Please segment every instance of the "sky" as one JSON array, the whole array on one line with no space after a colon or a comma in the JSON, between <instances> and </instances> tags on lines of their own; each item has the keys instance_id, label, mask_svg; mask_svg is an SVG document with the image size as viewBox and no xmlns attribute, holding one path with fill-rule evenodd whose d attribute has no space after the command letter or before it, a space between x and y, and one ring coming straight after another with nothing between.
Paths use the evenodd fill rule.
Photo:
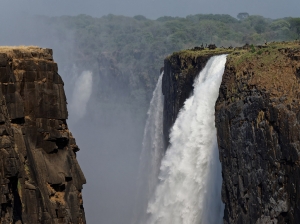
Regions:
<instances>
[{"instance_id":1,"label":"sky","mask_svg":"<svg viewBox=\"0 0 300 224\"><path fill-rule=\"evenodd\" d=\"M207 14L211 13L216 14L229 14L235 17L240 12L247 12L251 15L262 15L269 18L279 18L291 16L296 17L300 17L300 7L299 0L228 0L144 0L49 0L1 0L1 14L7 15L11 13L15 13L36 14L53 16L70 15L87 14L96 17L100 17L104 15L111 14L131 16L138 15L143 15L152 20L165 15L170 16L178 16L183 17L192 14L196 14L200 13Z\"/></svg>"}]
</instances>

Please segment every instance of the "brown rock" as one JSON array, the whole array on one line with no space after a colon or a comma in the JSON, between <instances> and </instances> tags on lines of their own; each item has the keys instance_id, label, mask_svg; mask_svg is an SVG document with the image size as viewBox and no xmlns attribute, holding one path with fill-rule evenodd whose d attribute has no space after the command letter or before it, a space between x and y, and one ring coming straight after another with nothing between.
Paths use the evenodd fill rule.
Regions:
<instances>
[{"instance_id":1,"label":"brown rock","mask_svg":"<svg viewBox=\"0 0 300 224\"><path fill-rule=\"evenodd\" d=\"M76 159L76 151L78 151L75 141L67 127L66 120L68 116L62 79L57 72L57 64L53 61L51 49L43 49L36 47L0 47L0 166L0 196L1 208L0 223L6 224L11 223L35 224L42 223L48 224L65 223L85 223L85 218L81 194L82 186L86 181Z\"/></svg>"}]
</instances>

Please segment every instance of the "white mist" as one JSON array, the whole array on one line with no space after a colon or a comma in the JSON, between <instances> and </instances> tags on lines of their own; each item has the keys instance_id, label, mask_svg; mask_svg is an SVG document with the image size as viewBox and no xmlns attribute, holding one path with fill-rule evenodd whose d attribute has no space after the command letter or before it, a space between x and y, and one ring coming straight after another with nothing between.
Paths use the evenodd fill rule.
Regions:
<instances>
[{"instance_id":1,"label":"white mist","mask_svg":"<svg viewBox=\"0 0 300 224\"><path fill-rule=\"evenodd\" d=\"M212 57L196 79L194 85L194 92L192 96L187 99L175 122L170 134L170 145L161 163L159 178L159 182L154 195L148 206L148 218L146 223L151 224L218 224L222 222L224 206L221 200L221 187L222 183L221 166L219 159L215 123L215 104L219 93L219 89L224 71L226 60L226 55Z\"/></svg>"},{"instance_id":2,"label":"white mist","mask_svg":"<svg viewBox=\"0 0 300 224\"><path fill-rule=\"evenodd\" d=\"M85 115L86 111L86 106L90 98L92 91L93 75L91 71L83 71L76 79L74 85L71 103L69 108L70 112L70 114L75 121L81 118Z\"/></svg>"}]
</instances>

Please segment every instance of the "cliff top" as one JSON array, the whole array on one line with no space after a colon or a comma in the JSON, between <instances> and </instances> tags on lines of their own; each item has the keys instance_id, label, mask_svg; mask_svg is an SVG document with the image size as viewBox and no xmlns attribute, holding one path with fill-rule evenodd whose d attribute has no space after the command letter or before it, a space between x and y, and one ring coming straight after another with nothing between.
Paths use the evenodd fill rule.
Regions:
<instances>
[{"instance_id":1,"label":"cliff top","mask_svg":"<svg viewBox=\"0 0 300 224\"><path fill-rule=\"evenodd\" d=\"M200 47L196 47L192 49L188 49L176 52L173 53L165 59L170 60L174 57L187 58L192 58L199 57L216 55L225 54L229 54L229 58L237 58L238 55L238 63L242 62L244 58L245 59L250 58L251 55L248 53L256 53L260 55L262 54L264 50L269 50L273 51L272 53L277 50L283 48L300 48L300 41L287 42L283 41L284 42L273 42L265 45L261 45L255 46L247 44L241 47L229 48L219 48L211 49L207 48L201 49Z\"/></svg>"},{"instance_id":2,"label":"cliff top","mask_svg":"<svg viewBox=\"0 0 300 224\"><path fill-rule=\"evenodd\" d=\"M228 54L234 51L234 49L226 48L218 48L210 50L211 49L206 48L202 50L197 50L197 48L193 48L195 49L188 49L177 52L175 52L167 57L167 58L171 58L178 55L183 58L188 57L193 57L206 56L215 55L224 54Z\"/></svg>"},{"instance_id":3,"label":"cliff top","mask_svg":"<svg viewBox=\"0 0 300 224\"><path fill-rule=\"evenodd\" d=\"M226 74L224 80L226 83L228 92L228 96L231 95L235 98L240 98L235 94L241 90L250 91L255 87L258 91L270 94L270 97L281 97L286 103L290 103L300 94L299 90L300 86L299 82L300 74L300 41L294 41L292 42L275 42L262 46L251 46L246 50L236 51L228 55L226 66L229 70L235 74L234 77Z\"/></svg>"},{"instance_id":4,"label":"cliff top","mask_svg":"<svg viewBox=\"0 0 300 224\"><path fill-rule=\"evenodd\" d=\"M300 85L298 81L300 78L300 41L294 41L290 42L274 42L263 45L255 46L246 44L246 46L234 48L218 48L211 50L207 48L201 49L198 47L174 53L166 58L170 63L180 65L180 73L184 76L194 71L194 64L189 61L198 61L200 59L222 54L228 54L226 66L234 75L224 74L223 78L227 88L226 93L227 102L232 102L242 97L238 92L245 91L251 91L251 88L255 88L260 92L264 92L270 94L270 97L282 97L290 103L298 95L300 95Z\"/></svg>"},{"instance_id":5,"label":"cliff top","mask_svg":"<svg viewBox=\"0 0 300 224\"><path fill-rule=\"evenodd\" d=\"M4 57L4 53L7 57L17 59L23 58L21 59L41 59L53 61L53 53L52 49L45 48L41 48L36 46L0 46L0 53L2 56L0 57Z\"/></svg>"}]
</instances>

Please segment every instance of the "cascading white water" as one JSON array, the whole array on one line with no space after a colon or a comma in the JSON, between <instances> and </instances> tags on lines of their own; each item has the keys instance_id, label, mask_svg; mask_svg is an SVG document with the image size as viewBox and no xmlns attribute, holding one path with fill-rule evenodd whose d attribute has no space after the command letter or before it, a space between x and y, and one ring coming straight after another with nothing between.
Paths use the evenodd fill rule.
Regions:
<instances>
[{"instance_id":1,"label":"cascading white water","mask_svg":"<svg viewBox=\"0 0 300 224\"><path fill-rule=\"evenodd\" d=\"M163 72L159 78L151 100L148 112L148 118L145 125L143 141L143 146L140 158L140 166L138 178L138 190L134 214L134 219L133 223L139 223L145 219L147 204L150 198L154 192L156 186L158 182L158 178L159 170L164 151L163 128L163 111L164 97L162 93L162 80Z\"/></svg>"},{"instance_id":2,"label":"cascading white water","mask_svg":"<svg viewBox=\"0 0 300 224\"><path fill-rule=\"evenodd\" d=\"M217 224L222 223L222 219L224 206L221 200L221 186L222 182L221 171L221 165L219 159L215 123L215 105L218 95L226 60L226 55L212 57L196 79L194 83L194 92L192 96L187 99L175 122L170 134L170 145L161 163L159 178L159 182L152 199L147 206L148 218L146 223L151 224Z\"/></svg>"},{"instance_id":3,"label":"cascading white water","mask_svg":"<svg viewBox=\"0 0 300 224\"><path fill-rule=\"evenodd\" d=\"M148 113L148 117L145 128L144 132L143 145L143 150L141 156L141 163L146 165L146 161L150 158L150 163L148 181L148 192L149 198L154 191L158 181L158 176L160 168L161 160L163 156L164 152L163 126L163 117L164 97L162 93L162 80L163 72L159 78L155 89L153 95L153 97L150 103L150 107ZM151 156L147 156L150 152Z\"/></svg>"}]
</instances>

